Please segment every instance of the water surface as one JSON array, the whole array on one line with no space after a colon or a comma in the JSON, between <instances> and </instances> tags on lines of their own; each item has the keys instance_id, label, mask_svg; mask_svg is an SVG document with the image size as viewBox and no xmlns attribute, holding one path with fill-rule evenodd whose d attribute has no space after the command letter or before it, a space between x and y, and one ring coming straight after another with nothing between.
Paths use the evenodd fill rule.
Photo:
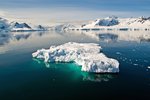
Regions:
<instances>
[{"instance_id":1,"label":"water surface","mask_svg":"<svg viewBox=\"0 0 150 100\"><path fill-rule=\"evenodd\" d=\"M88 32L84 31L72 32L57 32L51 31L49 32L42 32L6 33L1 33L0 38L0 100L42 100L75 99L85 99L89 98L94 99L98 98L102 100L111 98L112 99L140 99L149 98L150 88L150 69L147 67L150 66L150 45L149 41L150 33L145 31L143 32L139 31L135 32L134 31L108 32ZM101 50L108 56L117 59L120 63L120 74L94 74L83 72L81 72L81 67L73 63L45 63L36 59L32 58L31 54L38 49L44 48L48 48L52 45L59 45L67 42L92 43L97 43L101 45L103 49Z\"/></svg>"}]
</instances>

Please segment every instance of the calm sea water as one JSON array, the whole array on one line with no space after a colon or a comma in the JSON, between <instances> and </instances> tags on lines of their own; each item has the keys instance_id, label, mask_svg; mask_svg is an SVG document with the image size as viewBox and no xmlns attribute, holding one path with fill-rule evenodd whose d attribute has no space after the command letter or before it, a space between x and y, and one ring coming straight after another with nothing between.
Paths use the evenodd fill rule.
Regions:
<instances>
[{"instance_id":1,"label":"calm sea water","mask_svg":"<svg viewBox=\"0 0 150 100\"><path fill-rule=\"evenodd\" d=\"M75 100L84 99L94 99L98 98L103 100L111 98L112 99L142 99L149 100L150 96L150 69L147 67L150 66L150 40L148 37L150 36L150 32L132 32L134 31L126 32L66 32L55 32L38 32L26 33L28 32L20 33L1 33L0 36L0 100L56 100L77 99ZM109 57L114 58L118 60L120 64L120 74L94 74L83 72L81 72L80 67L72 63L45 63L36 59L32 58L31 54L38 49L44 48L48 48L52 45L59 45L68 42L91 43L97 43L101 45L103 49L101 50Z\"/></svg>"}]
</instances>

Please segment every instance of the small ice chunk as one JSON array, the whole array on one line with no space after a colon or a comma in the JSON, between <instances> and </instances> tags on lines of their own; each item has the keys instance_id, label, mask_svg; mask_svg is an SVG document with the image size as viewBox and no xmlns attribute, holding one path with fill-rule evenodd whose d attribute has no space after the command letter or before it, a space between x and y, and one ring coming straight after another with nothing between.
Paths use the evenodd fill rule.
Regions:
<instances>
[{"instance_id":1,"label":"small ice chunk","mask_svg":"<svg viewBox=\"0 0 150 100\"><path fill-rule=\"evenodd\" d=\"M78 43L71 42L58 46L51 46L50 49L45 49L37 50L36 52L32 53L32 56L35 58L41 59L45 61L46 62L75 62L77 64L82 66L81 70L84 71L88 72L101 73L118 73L119 71L119 62L117 60L110 58L106 57L103 53L100 52L102 48L97 44L91 43Z\"/></svg>"},{"instance_id":2,"label":"small ice chunk","mask_svg":"<svg viewBox=\"0 0 150 100\"><path fill-rule=\"evenodd\" d=\"M135 63L135 64L132 65L137 66L139 65Z\"/></svg>"},{"instance_id":3,"label":"small ice chunk","mask_svg":"<svg viewBox=\"0 0 150 100\"><path fill-rule=\"evenodd\" d=\"M149 69L150 69L150 66L146 67Z\"/></svg>"},{"instance_id":4,"label":"small ice chunk","mask_svg":"<svg viewBox=\"0 0 150 100\"><path fill-rule=\"evenodd\" d=\"M120 52L116 52L117 55L121 55L121 53Z\"/></svg>"}]
</instances>

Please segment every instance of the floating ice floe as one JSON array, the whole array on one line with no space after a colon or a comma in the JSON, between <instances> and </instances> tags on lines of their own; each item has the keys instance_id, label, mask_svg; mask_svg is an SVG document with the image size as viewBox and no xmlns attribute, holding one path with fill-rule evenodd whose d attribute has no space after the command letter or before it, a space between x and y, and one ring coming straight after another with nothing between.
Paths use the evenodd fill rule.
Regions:
<instances>
[{"instance_id":1,"label":"floating ice floe","mask_svg":"<svg viewBox=\"0 0 150 100\"><path fill-rule=\"evenodd\" d=\"M52 46L48 49L43 49L35 51L37 52L32 53L32 56L35 58L41 59L45 61L46 62L74 62L79 65L82 66L81 70L84 71L88 72L101 73L118 73L119 71L119 62L117 60L110 58L106 57L103 53L100 52L101 48L98 44L90 43L78 43L71 42L58 46Z\"/></svg>"}]
</instances>

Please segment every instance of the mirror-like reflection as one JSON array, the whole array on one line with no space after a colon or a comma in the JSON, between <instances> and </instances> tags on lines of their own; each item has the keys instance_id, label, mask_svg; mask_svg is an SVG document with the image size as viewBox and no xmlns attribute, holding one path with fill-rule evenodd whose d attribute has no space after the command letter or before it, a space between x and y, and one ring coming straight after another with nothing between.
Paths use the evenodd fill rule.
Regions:
<instances>
[{"instance_id":1,"label":"mirror-like reflection","mask_svg":"<svg viewBox=\"0 0 150 100\"><path fill-rule=\"evenodd\" d=\"M118 40L118 35L110 33L105 33L103 34L98 34L100 42L101 41L107 41L108 42L109 41L114 42Z\"/></svg>"},{"instance_id":2,"label":"mirror-like reflection","mask_svg":"<svg viewBox=\"0 0 150 100\"><path fill-rule=\"evenodd\" d=\"M45 34L47 33L44 31L40 31L38 32L9 32L11 33L7 32L1 32L0 35L0 45L3 45L10 42L14 41L18 41L23 39L27 40L29 38L33 38L37 36L39 36L39 37L44 35Z\"/></svg>"},{"instance_id":3,"label":"mirror-like reflection","mask_svg":"<svg viewBox=\"0 0 150 100\"><path fill-rule=\"evenodd\" d=\"M76 33L81 34L83 34L88 36L92 38L98 39L100 41L104 41L109 42L109 41L111 42L116 41L120 42L118 41L133 41L138 42L145 41L149 42L150 38L150 32L148 31L71 31L71 33L78 34Z\"/></svg>"},{"instance_id":4,"label":"mirror-like reflection","mask_svg":"<svg viewBox=\"0 0 150 100\"><path fill-rule=\"evenodd\" d=\"M2 32L0 34L0 53L6 52L7 51L16 49L20 49L24 50L26 47L31 48L35 47L40 48L44 48L46 44L47 45L49 46L53 44L56 45L62 44L68 42L89 42L97 43L104 42L109 43L118 42L118 43L122 41L129 42L135 42L139 43L144 42L149 42L150 40L150 35L149 31L69 31L65 32L49 31L40 31L38 32L10 32L12 33ZM44 47L43 45L44 43ZM23 45L25 46L22 46Z\"/></svg>"},{"instance_id":5,"label":"mirror-like reflection","mask_svg":"<svg viewBox=\"0 0 150 100\"><path fill-rule=\"evenodd\" d=\"M138 42L145 41L149 42L150 40L150 32L148 31L73 31L65 32L49 31L41 31L37 32L14 32L10 33L4 32L6 33L2 32L0 34L0 45L4 45L13 41L17 41L31 39L35 39L39 37L41 37L45 35L47 37L52 38L54 37L50 36L55 34L57 36L68 37L75 36L75 38L78 38L78 36L85 36L96 39L98 41L110 42L129 41L134 41Z\"/></svg>"},{"instance_id":6,"label":"mirror-like reflection","mask_svg":"<svg viewBox=\"0 0 150 100\"><path fill-rule=\"evenodd\" d=\"M55 65L55 63L51 64L52 63L46 63L38 59L34 58L32 59L39 64L45 64L45 67L49 69L61 69L62 71L62 68L64 72L64 70L67 71L72 72L73 71L74 72L74 76L80 76L76 78L78 78L82 77L83 81L87 81L98 82L107 82L116 77L117 77L117 74L97 74L85 72L82 72L80 66L77 65L73 63L72 62L70 66L69 64L71 63L67 64L69 63L63 63L65 64L60 63L58 63L62 65L60 66ZM63 66L68 66L66 67Z\"/></svg>"}]
</instances>

